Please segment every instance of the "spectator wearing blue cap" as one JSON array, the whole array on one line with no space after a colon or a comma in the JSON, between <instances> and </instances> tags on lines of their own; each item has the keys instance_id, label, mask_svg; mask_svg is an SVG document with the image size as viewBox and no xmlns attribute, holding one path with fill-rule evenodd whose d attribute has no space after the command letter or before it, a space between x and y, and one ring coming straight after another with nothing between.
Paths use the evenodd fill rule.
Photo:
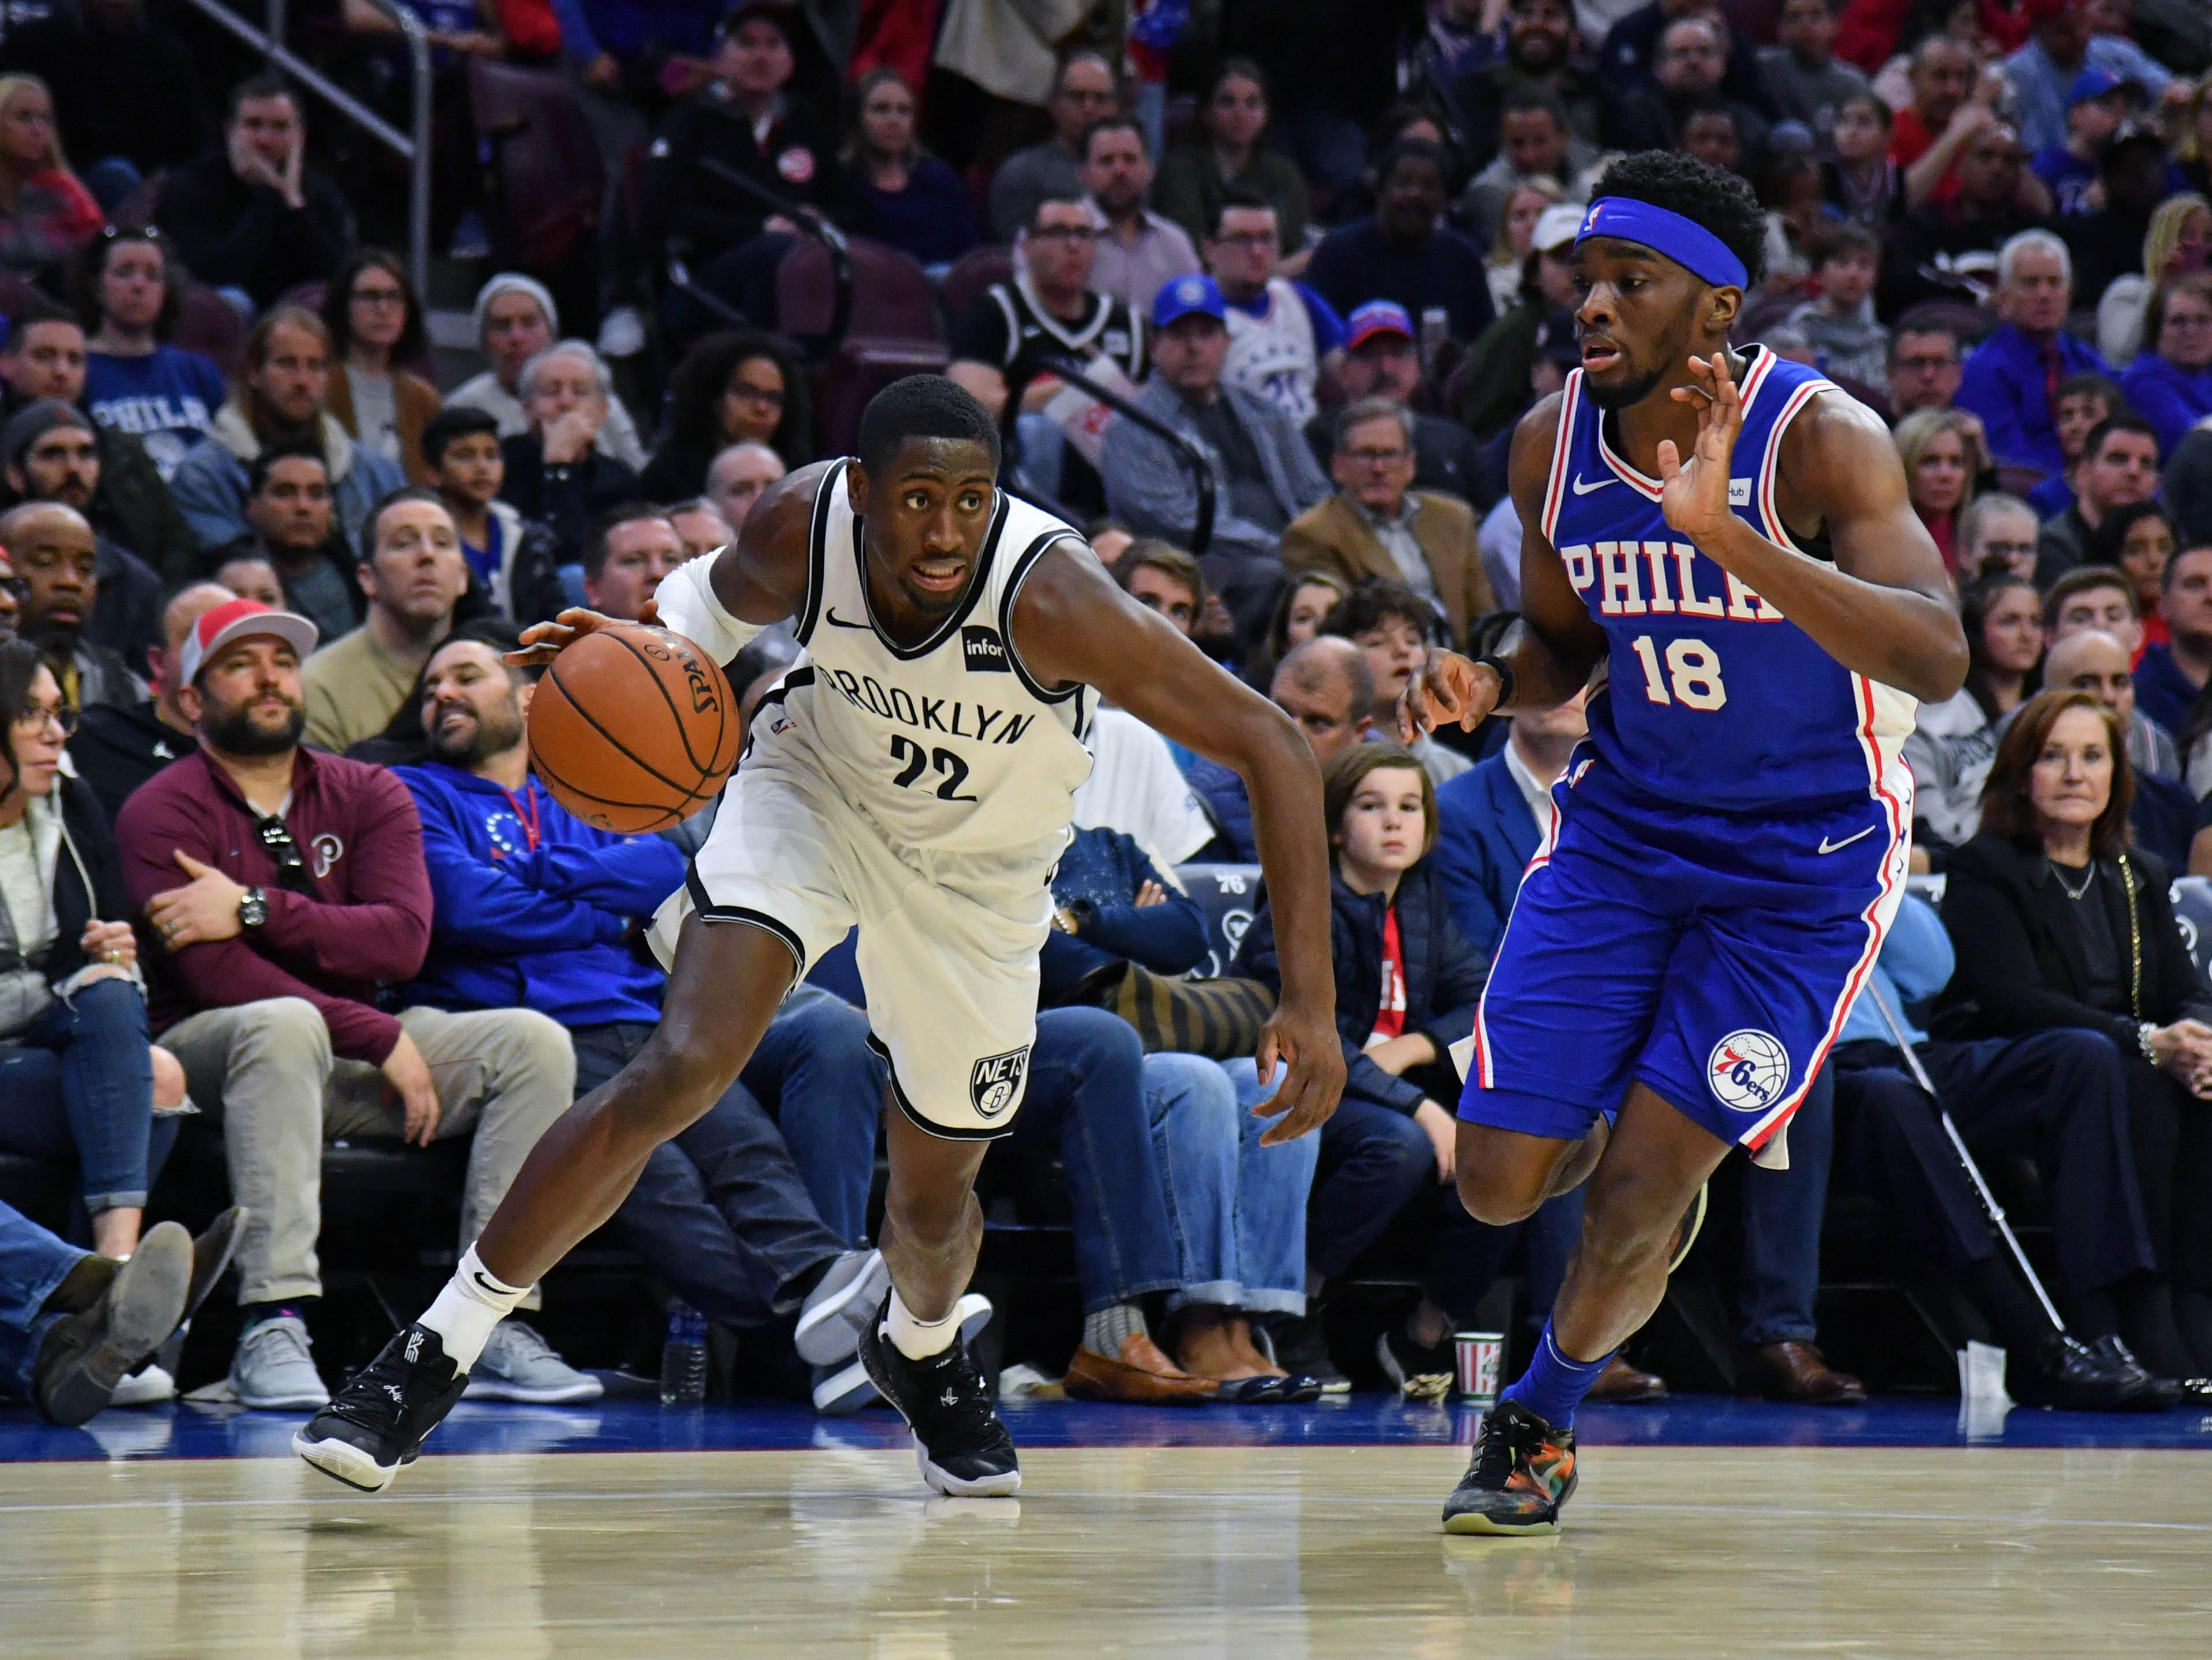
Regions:
<instances>
[{"instance_id":1,"label":"spectator wearing blue cap","mask_svg":"<svg viewBox=\"0 0 2212 1660\"><path fill-rule=\"evenodd\" d=\"M1999 69L2015 93L2014 118L2023 142L2032 154L2066 142L2069 93L2083 69L2094 65L2139 86L2151 100L2160 97L2172 76L2135 43L2120 34L2093 35L2089 6L2083 0L2032 0L2025 9L2036 21L2029 42L2002 60Z\"/></svg>"},{"instance_id":2,"label":"spectator wearing blue cap","mask_svg":"<svg viewBox=\"0 0 2212 1660\"><path fill-rule=\"evenodd\" d=\"M1446 197L1446 163L1439 147L1419 140L1401 140L1387 149L1378 163L1374 214L1330 233L1315 251L1307 275L1314 288L1341 313L1376 297L1393 300L1418 318L1441 311L1452 339L1471 342L1487 327L1494 317L1483 256L1473 242L1442 223Z\"/></svg>"},{"instance_id":3,"label":"spectator wearing blue cap","mask_svg":"<svg viewBox=\"0 0 2212 1660\"><path fill-rule=\"evenodd\" d=\"M2073 215L2092 210L2089 191L2096 178L2099 152L2124 119L2130 99L2129 84L2107 70L2092 63L2075 76L2067 94L2065 140L2034 153L2030 168L2051 191L2058 214Z\"/></svg>"},{"instance_id":4,"label":"spectator wearing blue cap","mask_svg":"<svg viewBox=\"0 0 2212 1660\"><path fill-rule=\"evenodd\" d=\"M1141 407L1199 445L1208 459L1217 495L1211 545L1201 561L1206 575L1249 638L1262 630L1281 574L1278 542L1291 520L1328 494L1328 486L1295 426L1279 407L1249 391L1222 384L1230 342L1224 300L1212 278L1191 275L1168 283L1156 297L1152 313L1152 371L1139 399ZM1197 488L1168 441L1126 418L1109 427L1101 462L1109 512L1135 533L1188 542L1197 518Z\"/></svg>"}]
</instances>

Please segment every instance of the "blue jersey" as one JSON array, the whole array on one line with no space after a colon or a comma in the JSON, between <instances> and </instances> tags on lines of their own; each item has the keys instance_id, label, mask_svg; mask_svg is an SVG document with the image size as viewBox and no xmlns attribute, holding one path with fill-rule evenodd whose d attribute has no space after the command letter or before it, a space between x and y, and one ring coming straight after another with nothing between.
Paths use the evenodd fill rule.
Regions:
<instances>
[{"instance_id":1,"label":"blue jersey","mask_svg":"<svg viewBox=\"0 0 2212 1660\"><path fill-rule=\"evenodd\" d=\"M1589 704L1589 740L1600 766L1635 798L1719 814L1815 813L1869 795L1893 808L1911 788L1899 751L1915 721L1914 699L1849 670L1749 588L1669 529L1662 514L1660 482L1638 472L1613 450L1577 368L1566 378L1540 528L1609 642L1609 684ZM1806 548L1790 536L1776 510L1777 464L1786 427L1818 392L1837 391L1814 369L1752 346L1741 384L1744 423L1733 451L1729 498L1732 509L1766 537L1816 558L1828 558L1824 548Z\"/></svg>"}]
</instances>

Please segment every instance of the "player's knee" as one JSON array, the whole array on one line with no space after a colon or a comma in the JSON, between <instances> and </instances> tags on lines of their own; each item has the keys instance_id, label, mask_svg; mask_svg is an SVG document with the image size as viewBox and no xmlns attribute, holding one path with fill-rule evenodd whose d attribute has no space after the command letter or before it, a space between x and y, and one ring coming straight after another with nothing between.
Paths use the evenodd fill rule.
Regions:
<instances>
[{"instance_id":1,"label":"player's knee","mask_svg":"<svg viewBox=\"0 0 2212 1660\"><path fill-rule=\"evenodd\" d=\"M734 1068L726 1070L720 1058L692 1049L649 1042L617 1078L608 1108L623 1121L664 1141L689 1127L713 1106L734 1076Z\"/></svg>"},{"instance_id":2,"label":"player's knee","mask_svg":"<svg viewBox=\"0 0 2212 1660\"><path fill-rule=\"evenodd\" d=\"M1462 1160L1455 1176L1461 1204L1474 1220L1492 1226L1507 1226L1522 1221L1539 1209L1546 1197L1543 1181L1529 1181L1522 1172L1493 1164L1474 1163Z\"/></svg>"},{"instance_id":3,"label":"player's knee","mask_svg":"<svg viewBox=\"0 0 2212 1660\"><path fill-rule=\"evenodd\" d=\"M1677 1195L1671 1184L1638 1174L1601 1184L1594 1182L1586 1203L1580 1250L1585 1268L1604 1274L1626 1275L1641 1269L1652 1258L1664 1259L1683 1214L1694 1194Z\"/></svg>"}]
</instances>

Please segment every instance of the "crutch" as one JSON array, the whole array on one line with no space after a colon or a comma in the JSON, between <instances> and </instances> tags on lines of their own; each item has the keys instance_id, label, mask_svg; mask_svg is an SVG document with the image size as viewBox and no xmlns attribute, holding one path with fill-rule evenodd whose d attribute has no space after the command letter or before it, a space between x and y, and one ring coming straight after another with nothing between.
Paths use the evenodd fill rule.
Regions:
<instances>
[{"instance_id":1,"label":"crutch","mask_svg":"<svg viewBox=\"0 0 2212 1660\"><path fill-rule=\"evenodd\" d=\"M1925 1069L1904 1022L1882 996L1879 977L1869 977L1867 990L1916 1082L1936 1106L1940 1120L1987 1214L2054 1328L2063 1332L2067 1328L2008 1223L2004 1212L1990 1190Z\"/></svg>"}]
</instances>

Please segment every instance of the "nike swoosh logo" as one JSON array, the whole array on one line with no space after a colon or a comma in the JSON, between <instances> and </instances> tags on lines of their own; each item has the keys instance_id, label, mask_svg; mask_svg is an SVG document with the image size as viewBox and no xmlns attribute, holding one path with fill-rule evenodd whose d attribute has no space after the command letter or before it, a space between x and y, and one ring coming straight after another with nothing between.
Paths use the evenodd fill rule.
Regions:
<instances>
[{"instance_id":1,"label":"nike swoosh logo","mask_svg":"<svg viewBox=\"0 0 2212 1660\"><path fill-rule=\"evenodd\" d=\"M872 632L872 625L867 622L854 623L838 617L832 608L825 612L825 619L831 626L866 632Z\"/></svg>"},{"instance_id":2,"label":"nike swoosh logo","mask_svg":"<svg viewBox=\"0 0 2212 1660\"><path fill-rule=\"evenodd\" d=\"M1619 482L1616 478L1607 477L1602 478L1594 482L1586 483L1580 475L1577 474L1571 481L1573 493L1578 496L1585 495Z\"/></svg>"},{"instance_id":3,"label":"nike swoosh logo","mask_svg":"<svg viewBox=\"0 0 2212 1660\"><path fill-rule=\"evenodd\" d=\"M472 1277L482 1289L496 1296L507 1294L502 1287L490 1280L480 1270L472 1270Z\"/></svg>"},{"instance_id":4,"label":"nike swoosh logo","mask_svg":"<svg viewBox=\"0 0 2212 1660\"><path fill-rule=\"evenodd\" d=\"M1818 850L1820 855L1830 854L1858 841L1873 833L1875 827L1870 826L1852 836L1832 844L1824 836Z\"/></svg>"}]
</instances>

